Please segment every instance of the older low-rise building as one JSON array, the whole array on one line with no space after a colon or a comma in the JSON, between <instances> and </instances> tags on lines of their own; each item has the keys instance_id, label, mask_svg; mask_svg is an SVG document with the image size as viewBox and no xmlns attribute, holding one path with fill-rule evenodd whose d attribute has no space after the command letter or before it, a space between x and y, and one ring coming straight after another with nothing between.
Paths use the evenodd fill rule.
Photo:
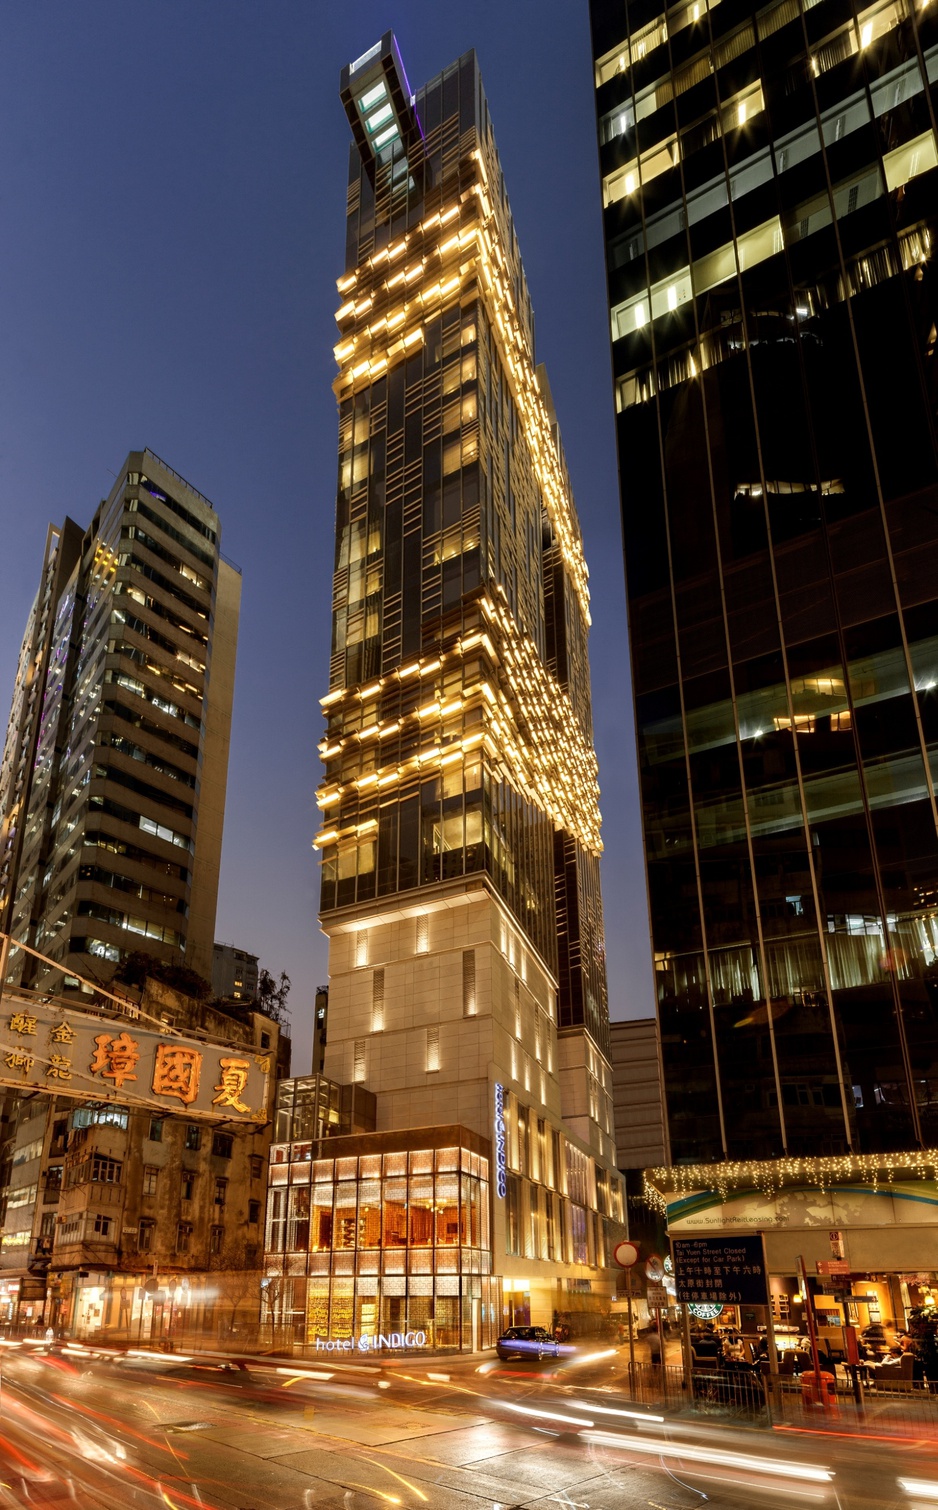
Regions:
<instances>
[{"instance_id":1,"label":"older low-rise building","mask_svg":"<svg viewBox=\"0 0 938 1510\"><path fill-rule=\"evenodd\" d=\"M216 942L213 949L212 986L215 996L220 999L246 1002L254 1000L257 996L259 972L258 967L258 957L230 944Z\"/></svg>"},{"instance_id":2,"label":"older low-rise building","mask_svg":"<svg viewBox=\"0 0 938 1510\"><path fill-rule=\"evenodd\" d=\"M228 1010L189 998L161 982L147 981L141 1005L142 1013L206 1043L232 1043L271 1058L270 1097L264 1124L213 1123L108 1100L98 1102L36 1094L19 1096L8 1152L9 1169L0 1251L0 1280L7 1290L9 1318L25 1325L47 1325L79 1337L156 1340L224 1336L236 1326L256 1327L262 1269L267 1170L277 1079L289 1070L289 1042L279 1025L257 1012Z\"/></svg>"}]
</instances>

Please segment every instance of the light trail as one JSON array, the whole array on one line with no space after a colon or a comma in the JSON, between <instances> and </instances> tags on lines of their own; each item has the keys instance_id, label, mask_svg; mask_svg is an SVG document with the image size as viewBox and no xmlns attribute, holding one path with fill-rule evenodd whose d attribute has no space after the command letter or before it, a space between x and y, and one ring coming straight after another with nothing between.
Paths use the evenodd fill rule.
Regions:
<instances>
[{"instance_id":1,"label":"light trail","mask_svg":"<svg viewBox=\"0 0 938 1510\"><path fill-rule=\"evenodd\" d=\"M679 1459L683 1461L777 1476L809 1483L831 1483L834 1476L830 1469L805 1463L792 1463L785 1460L762 1458L703 1447L650 1441L644 1438L615 1436L610 1433L596 1431L585 1434L585 1439L599 1446L613 1447L657 1457Z\"/></svg>"},{"instance_id":2,"label":"light trail","mask_svg":"<svg viewBox=\"0 0 938 1510\"><path fill-rule=\"evenodd\" d=\"M899 1478L897 1482L904 1493L930 1503L938 1503L938 1481L929 1481L903 1478Z\"/></svg>"},{"instance_id":3,"label":"light trail","mask_svg":"<svg viewBox=\"0 0 938 1510\"><path fill-rule=\"evenodd\" d=\"M521 1415L542 1419L547 1419L571 1425L590 1428L594 1427L595 1423L590 1420L562 1415L554 1412L519 1405L503 1400L493 1400L492 1403L500 1405Z\"/></svg>"},{"instance_id":4,"label":"light trail","mask_svg":"<svg viewBox=\"0 0 938 1510\"><path fill-rule=\"evenodd\" d=\"M665 1418L661 1416L624 1409L615 1409L591 1403L572 1401L572 1406L592 1413L635 1420L641 1423L664 1424Z\"/></svg>"}]
</instances>

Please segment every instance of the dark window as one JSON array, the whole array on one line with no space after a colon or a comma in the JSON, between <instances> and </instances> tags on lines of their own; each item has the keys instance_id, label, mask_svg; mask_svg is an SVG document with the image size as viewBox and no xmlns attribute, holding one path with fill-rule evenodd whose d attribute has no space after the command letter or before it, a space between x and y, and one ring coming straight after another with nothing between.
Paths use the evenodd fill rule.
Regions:
<instances>
[{"instance_id":1,"label":"dark window","mask_svg":"<svg viewBox=\"0 0 938 1510\"><path fill-rule=\"evenodd\" d=\"M176 1249L177 1254L188 1254L190 1247L192 1228L191 1224L185 1223L181 1223L177 1226Z\"/></svg>"},{"instance_id":2,"label":"dark window","mask_svg":"<svg viewBox=\"0 0 938 1510\"><path fill-rule=\"evenodd\" d=\"M94 1232L103 1236L107 1236L110 1232L112 1218L97 1213L94 1220Z\"/></svg>"},{"instance_id":3,"label":"dark window","mask_svg":"<svg viewBox=\"0 0 938 1510\"><path fill-rule=\"evenodd\" d=\"M144 1219L140 1221L138 1231L138 1251L143 1252L148 1252L152 1250L153 1237L155 1226L155 1221L151 1219Z\"/></svg>"},{"instance_id":4,"label":"dark window","mask_svg":"<svg viewBox=\"0 0 938 1510\"><path fill-rule=\"evenodd\" d=\"M159 1172L158 1168L154 1167L145 1167L143 1173L142 1192L144 1196L151 1196L156 1195Z\"/></svg>"},{"instance_id":5,"label":"dark window","mask_svg":"<svg viewBox=\"0 0 938 1510\"><path fill-rule=\"evenodd\" d=\"M215 1183L214 1204L218 1207L223 1207L226 1202L226 1198L228 1181L224 1178L216 1178Z\"/></svg>"},{"instance_id":6,"label":"dark window","mask_svg":"<svg viewBox=\"0 0 938 1510\"><path fill-rule=\"evenodd\" d=\"M232 1154L233 1140L231 1135L220 1133L215 1133L213 1137L212 1148L212 1154L217 1157L230 1158Z\"/></svg>"},{"instance_id":7,"label":"dark window","mask_svg":"<svg viewBox=\"0 0 938 1510\"><path fill-rule=\"evenodd\" d=\"M91 1181L117 1184L121 1182L122 1170L121 1162L99 1155L93 1155L91 1162Z\"/></svg>"},{"instance_id":8,"label":"dark window","mask_svg":"<svg viewBox=\"0 0 938 1510\"><path fill-rule=\"evenodd\" d=\"M252 1179L258 1179L262 1177L263 1171L263 1160L261 1156L257 1155L250 1155L250 1171Z\"/></svg>"},{"instance_id":9,"label":"dark window","mask_svg":"<svg viewBox=\"0 0 938 1510\"><path fill-rule=\"evenodd\" d=\"M163 1133L163 1119L158 1117L151 1117L149 1126L148 1137L151 1141L162 1141Z\"/></svg>"},{"instance_id":10,"label":"dark window","mask_svg":"<svg viewBox=\"0 0 938 1510\"><path fill-rule=\"evenodd\" d=\"M270 1034L265 1032L261 1034L260 1045L262 1049L269 1049L270 1045Z\"/></svg>"},{"instance_id":11,"label":"dark window","mask_svg":"<svg viewBox=\"0 0 938 1510\"><path fill-rule=\"evenodd\" d=\"M192 1124L188 1124L186 1129L185 1142L185 1148L190 1151L197 1151L201 1148L202 1130L199 1126Z\"/></svg>"},{"instance_id":12,"label":"dark window","mask_svg":"<svg viewBox=\"0 0 938 1510\"><path fill-rule=\"evenodd\" d=\"M255 1224L259 1222L260 1218L260 1202L256 1200L251 1200L248 1204L248 1220L250 1224Z\"/></svg>"},{"instance_id":13,"label":"dark window","mask_svg":"<svg viewBox=\"0 0 938 1510\"><path fill-rule=\"evenodd\" d=\"M224 1228L220 1226L212 1226L210 1230L210 1254L217 1255L222 1252L224 1237Z\"/></svg>"},{"instance_id":14,"label":"dark window","mask_svg":"<svg viewBox=\"0 0 938 1510\"><path fill-rule=\"evenodd\" d=\"M190 1171L183 1171L181 1178L181 1199L187 1201L191 1200L193 1196L195 1180L195 1174Z\"/></svg>"}]
</instances>

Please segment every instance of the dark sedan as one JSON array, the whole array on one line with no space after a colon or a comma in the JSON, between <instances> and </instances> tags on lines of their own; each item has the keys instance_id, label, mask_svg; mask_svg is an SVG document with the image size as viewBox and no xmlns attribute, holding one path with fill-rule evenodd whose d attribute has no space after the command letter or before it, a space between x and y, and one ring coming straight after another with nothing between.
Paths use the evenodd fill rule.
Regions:
<instances>
[{"instance_id":1,"label":"dark sedan","mask_svg":"<svg viewBox=\"0 0 938 1510\"><path fill-rule=\"evenodd\" d=\"M497 1340L496 1349L498 1357L502 1359L558 1357L560 1353L560 1345L545 1328L532 1326L515 1326L507 1329Z\"/></svg>"}]
</instances>

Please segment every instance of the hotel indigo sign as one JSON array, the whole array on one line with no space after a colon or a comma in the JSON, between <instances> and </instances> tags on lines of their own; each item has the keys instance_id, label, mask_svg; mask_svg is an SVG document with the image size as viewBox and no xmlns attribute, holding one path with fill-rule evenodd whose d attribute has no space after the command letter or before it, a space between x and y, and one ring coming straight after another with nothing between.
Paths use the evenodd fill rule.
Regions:
<instances>
[{"instance_id":1,"label":"hotel indigo sign","mask_svg":"<svg viewBox=\"0 0 938 1510\"><path fill-rule=\"evenodd\" d=\"M504 1116L504 1087L499 1083L495 1084L495 1174L497 1195L501 1198L505 1198L507 1191L507 1169L506 1126Z\"/></svg>"},{"instance_id":2,"label":"hotel indigo sign","mask_svg":"<svg viewBox=\"0 0 938 1510\"><path fill-rule=\"evenodd\" d=\"M394 1332L390 1334L363 1334L346 1338L332 1339L316 1338L316 1349L327 1351L357 1350L361 1352L371 1352L385 1349L404 1348L421 1348L427 1345L427 1335L425 1331L420 1330L403 1333Z\"/></svg>"}]
</instances>

